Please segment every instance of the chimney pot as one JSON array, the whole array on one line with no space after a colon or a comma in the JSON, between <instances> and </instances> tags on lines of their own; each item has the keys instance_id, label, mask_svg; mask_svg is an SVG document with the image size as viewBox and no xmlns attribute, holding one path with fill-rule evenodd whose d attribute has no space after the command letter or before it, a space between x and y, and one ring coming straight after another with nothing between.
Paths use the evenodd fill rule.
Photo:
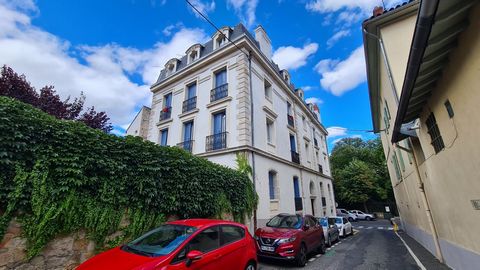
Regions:
<instances>
[{"instance_id":1,"label":"chimney pot","mask_svg":"<svg viewBox=\"0 0 480 270\"><path fill-rule=\"evenodd\" d=\"M380 15L384 13L384 11L383 7L379 6L376 6L373 10L373 16L375 17Z\"/></svg>"}]
</instances>

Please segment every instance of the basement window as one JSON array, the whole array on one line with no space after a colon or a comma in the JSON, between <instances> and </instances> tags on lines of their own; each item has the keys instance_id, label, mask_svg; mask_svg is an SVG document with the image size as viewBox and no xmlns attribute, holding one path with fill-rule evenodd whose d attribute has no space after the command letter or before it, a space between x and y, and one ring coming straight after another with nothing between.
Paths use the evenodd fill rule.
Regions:
<instances>
[{"instance_id":1,"label":"basement window","mask_svg":"<svg viewBox=\"0 0 480 270\"><path fill-rule=\"evenodd\" d=\"M432 112L427 119L426 122L429 136L430 134L431 140L431 144L434 148L435 152L436 153L440 152L445 146L441 135L434 115Z\"/></svg>"}]
</instances>

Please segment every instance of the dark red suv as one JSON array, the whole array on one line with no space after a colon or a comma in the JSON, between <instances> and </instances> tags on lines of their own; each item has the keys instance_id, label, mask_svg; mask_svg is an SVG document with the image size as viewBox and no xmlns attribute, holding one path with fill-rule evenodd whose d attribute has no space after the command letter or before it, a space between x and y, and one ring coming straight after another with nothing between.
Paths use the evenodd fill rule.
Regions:
<instances>
[{"instance_id":1,"label":"dark red suv","mask_svg":"<svg viewBox=\"0 0 480 270\"><path fill-rule=\"evenodd\" d=\"M255 233L255 237L257 245L257 255L260 257L265 257L277 259L290 260L295 261L300 266L304 266L307 261L307 254L313 251L317 251L322 254L325 253L326 247L324 239L323 229L315 218L309 214L304 216L288 214L279 214L271 219L266 225L266 227L257 229Z\"/></svg>"}]
</instances>

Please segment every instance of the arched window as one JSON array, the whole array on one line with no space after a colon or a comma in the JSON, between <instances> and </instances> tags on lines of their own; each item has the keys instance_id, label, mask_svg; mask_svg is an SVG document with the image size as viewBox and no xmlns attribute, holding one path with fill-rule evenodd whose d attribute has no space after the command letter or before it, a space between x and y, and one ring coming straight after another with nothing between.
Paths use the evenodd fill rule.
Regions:
<instances>
[{"instance_id":1,"label":"arched window","mask_svg":"<svg viewBox=\"0 0 480 270\"><path fill-rule=\"evenodd\" d=\"M270 200L274 200L278 199L279 192L278 192L277 173L274 171L272 170L268 172L269 184L269 194Z\"/></svg>"},{"instance_id":2,"label":"arched window","mask_svg":"<svg viewBox=\"0 0 480 270\"><path fill-rule=\"evenodd\" d=\"M315 186L313 181L310 181L309 189L310 191L310 195L314 196L316 195Z\"/></svg>"}]
</instances>

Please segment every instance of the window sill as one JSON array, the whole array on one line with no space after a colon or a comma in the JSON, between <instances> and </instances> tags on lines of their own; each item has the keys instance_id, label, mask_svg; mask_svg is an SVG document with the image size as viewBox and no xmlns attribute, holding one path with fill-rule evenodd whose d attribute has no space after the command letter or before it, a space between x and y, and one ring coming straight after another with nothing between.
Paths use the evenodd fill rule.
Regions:
<instances>
[{"instance_id":1,"label":"window sill","mask_svg":"<svg viewBox=\"0 0 480 270\"><path fill-rule=\"evenodd\" d=\"M178 115L179 118L183 118L189 115L194 114L199 112L199 109L197 108L195 109L194 109L190 111L188 111Z\"/></svg>"},{"instance_id":2,"label":"window sill","mask_svg":"<svg viewBox=\"0 0 480 270\"><path fill-rule=\"evenodd\" d=\"M158 124L155 125L160 126L171 122L174 120L171 118L163 120L162 120L156 123Z\"/></svg>"},{"instance_id":3,"label":"window sill","mask_svg":"<svg viewBox=\"0 0 480 270\"><path fill-rule=\"evenodd\" d=\"M275 148L277 147L272 143L271 142L267 142L268 146Z\"/></svg>"},{"instance_id":4,"label":"window sill","mask_svg":"<svg viewBox=\"0 0 480 270\"><path fill-rule=\"evenodd\" d=\"M206 105L206 108L210 108L219 104L223 104L222 103L231 101L233 98L231 96L227 96L227 97L222 98L212 102Z\"/></svg>"}]
</instances>

